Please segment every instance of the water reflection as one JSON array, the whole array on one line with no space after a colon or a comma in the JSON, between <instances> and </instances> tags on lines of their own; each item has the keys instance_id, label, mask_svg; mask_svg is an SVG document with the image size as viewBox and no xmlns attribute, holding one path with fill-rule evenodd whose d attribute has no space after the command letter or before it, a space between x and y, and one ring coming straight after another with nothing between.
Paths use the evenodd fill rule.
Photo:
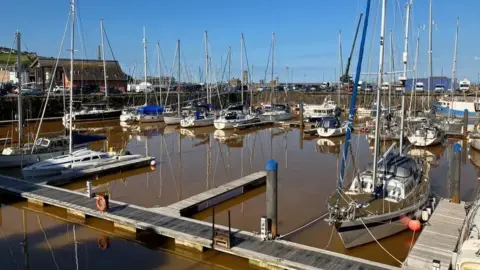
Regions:
<instances>
[{"instance_id":1,"label":"water reflection","mask_svg":"<svg viewBox=\"0 0 480 270\"><path fill-rule=\"evenodd\" d=\"M93 185L100 191L109 191L114 199L147 207L168 205L260 170L265 170L265 164L271 157L279 162L279 232L283 234L291 231L317 218L326 212L325 200L336 188L344 141L344 137L308 140L300 129L274 127L237 131L217 131L212 128L180 129L162 124L130 125L121 127L117 120L115 124L101 125L109 128L92 131L108 135L108 142L93 146L101 148L109 147L124 148L135 154L148 154L156 157L157 165L155 170L147 168L103 176L93 179ZM375 243L350 250L344 249L339 238L325 222L320 221L290 236L288 240L331 250L391 264L396 263ZM259 231L259 218L265 214L265 195L262 188L218 206L216 222L227 225L227 210L231 210L232 227L250 231ZM426 160L432 165L431 176L433 191L441 196L450 197L453 193L448 177L453 141L447 141L446 145L433 148L419 149L410 149L410 154ZM351 179L356 172L361 171L372 161L371 147L365 135L353 134L351 139L352 145L347 157L347 172L346 179ZM470 162L462 163L462 180L460 186L460 195L462 200L468 200L477 186L478 176L476 166L480 153L470 151ZM408 231L380 242L397 258L401 259L405 257L412 239L412 233ZM48 128L43 131L60 131L64 128L59 123L47 123ZM84 190L85 180L65 186L74 190ZM210 220L209 212L199 213L196 218ZM382 142L381 146L384 152L392 142ZM5 136L10 128L0 129L0 135ZM35 225L35 220L26 222Z\"/></svg>"}]
</instances>

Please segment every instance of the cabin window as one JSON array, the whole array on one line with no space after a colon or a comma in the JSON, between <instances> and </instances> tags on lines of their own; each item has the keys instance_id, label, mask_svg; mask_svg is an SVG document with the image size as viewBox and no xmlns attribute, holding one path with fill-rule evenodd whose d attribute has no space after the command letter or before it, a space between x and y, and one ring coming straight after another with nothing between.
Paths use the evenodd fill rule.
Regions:
<instances>
[{"instance_id":1,"label":"cabin window","mask_svg":"<svg viewBox=\"0 0 480 270\"><path fill-rule=\"evenodd\" d=\"M93 160L100 159L100 157L98 156L93 156L91 159Z\"/></svg>"},{"instance_id":2,"label":"cabin window","mask_svg":"<svg viewBox=\"0 0 480 270\"><path fill-rule=\"evenodd\" d=\"M92 159L89 157L85 157L87 158L84 158L80 161L84 162L82 161L88 161Z\"/></svg>"}]
</instances>

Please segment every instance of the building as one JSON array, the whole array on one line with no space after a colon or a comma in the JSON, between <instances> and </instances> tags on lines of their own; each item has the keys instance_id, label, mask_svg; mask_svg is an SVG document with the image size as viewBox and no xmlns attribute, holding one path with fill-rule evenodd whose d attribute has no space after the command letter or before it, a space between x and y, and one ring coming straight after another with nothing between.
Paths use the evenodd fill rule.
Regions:
<instances>
[{"instance_id":1,"label":"building","mask_svg":"<svg viewBox=\"0 0 480 270\"><path fill-rule=\"evenodd\" d=\"M104 77L103 60L98 60L82 59L74 60L74 71L73 78L70 78L70 59L59 59L57 69L57 71L53 74L57 60L55 58L37 57L30 66L31 73L34 73L34 77L38 87L44 90L48 88L53 79L53 86L62 86L69 89L71 83L73 83L73 89L88 88L95 88L103 91L105 87L104 82ZM127 76L122 70L118 62L119 61L107 60L105 62L108 88L112 89L120 90L124 93L127 89Z\"/></svg>"}]
</instances>

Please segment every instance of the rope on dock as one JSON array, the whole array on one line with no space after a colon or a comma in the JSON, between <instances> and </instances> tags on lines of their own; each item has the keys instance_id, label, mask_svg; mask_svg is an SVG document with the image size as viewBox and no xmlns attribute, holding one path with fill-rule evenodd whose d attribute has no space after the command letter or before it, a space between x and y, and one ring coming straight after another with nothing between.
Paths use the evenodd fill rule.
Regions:
<instances>
[{"instance_id":1,"label":"rope on dock","mask_svg":"<svg viewBox=\"0 0 480 270\"><path fill-rule=\"evenodd\" d=\"M360 220L366 229L367 231L379 246L392 258L401 265L403 266L405 264L399 260L394 256L386 249L380 244L380 243L374 236L368 228L364 222L362 218L358 219Z\"/></svg>"},{"instance_id":2,"label":"rope on dock","mask_svg":"<svg viewBox=\"0 0 480 270\"><path fill-rule=\"evenodd\" d=\"M317 218L302 226L296 229L278 237L278 239L282 239L290 235L307 227L321 219L328 215L328 213L325 214Z\"/></svg>"}]
</instances>

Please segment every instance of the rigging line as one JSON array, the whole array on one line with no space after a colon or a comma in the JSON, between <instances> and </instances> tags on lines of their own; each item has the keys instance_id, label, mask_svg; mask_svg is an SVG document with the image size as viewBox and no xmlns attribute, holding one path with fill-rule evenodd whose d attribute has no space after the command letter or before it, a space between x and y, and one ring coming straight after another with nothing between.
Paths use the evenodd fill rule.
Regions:
<instances>
[{"instance_id":1,"label":"rigging line","mask_svg":"<svg viewBox=\"0 0 480 270\"><path fill-rule=\"evenodd\" d=\"M391 254L388 250L384 248L374 236L364 222L362 218L359 218L359 219L362 223L366 229L367 231L379 246L392 258L398 263L402 266L405 264L399 260Z\"/></svg>"},{"instance_id":2,"label":"rigging line","mask_svg":"<svg viewBox=\"0 0 480 270\"><path fill-rule=\"evenodd\" d=\"M47 235L43 228L41 221L38 214L37 213L37 218L39 226L44 235L45 240L49 248L50 252L52 256L53 261L57 269L59 270L59 267L57 263L52 249L47 237Z\"/></svg>"},{"instance_id":3,"label":"rigging line","mask_svg":"<svg viewBox=\"0 0 480 270\"><path fill-rule=\"evenodd\" d=\"M51 80L50 83L45 100L43 108L38 126L36 126L37 131L35 137L35 141L37 140L39 136L40 130L47 107L47 106L54 80ZM64 31L61 44L57 57L55 65L53 72L53 77L55 76L59 61L61 53L62 52L66 34L70 23L71 10L68 16L67 15L67 20ZM33 144L31 154L35 149L35 144Z\"/></svg>"},{"instance_id":4,"label":"rigging line","mask_svg":"<svg viewBox=\"0 0 480 270\"><path fill-rule=\"evenodd\" d=\"M81 35L81 39L83 46L84 51L83 52L86 59L88 59L88 55L87 54L85 38L83 28L83 23L81 19L79 6L81 6L78 4L78 0L77 0L76 9L75 8L76 14L76 18L78 22L79 30Z\"/></svg>"},{"instance_id":5,"label":"rigging line","mask_svg":"<svg viewBox=\"0 0 480 270\"><path fill-rule=\"evenodd\" d=\"M267 63L265 71L264 80L264 85L267 79L267 75L269 67L270 61L272 50L273 45L273 41L272 40L270 47L268 57ZM273 89L270 90L273 91Z\"/></svg>"},{"instance_id":6,"label":"rigging line","mask_svg":"<svg viewBox=\"0 0 480 270\"><path fill-rule=\"evenodd\" d=\"M170 70L170 74L174 73L173 72L173 69L176 67L177 57L179 57L178 52L178 42L176 47L174 55L173 62L172 66ZM172 83L173 76L174 75L170 76L168 84L167 92L165 100L165 103L164 105L166 108L167 104L168 98ZM179 81L177 81L177 84L181 82Z\"/></svg>"},{"instance_id":7,"label":"rigging line","mask_svg":"<svg viewBox=\"0 0 480 270\"><path fill-rule=\"evenodd\" d=\"M329 214L330 213L325 213L327 214L324 214L305 224L300 227L289 232L278 237L278 239L282 239L286 237L303 229L315 223Z\"/></svg>"},{"instance_id":8,"label":"rigging line","mask_svg":"<svg viewBox=\"0 0 480 270\"><path fill-rule=\"evenodd\" d=\"M327 244L324 249L327 250L330 244L331 244L331 240L332 240L335 227L336 226L331 225L333 226L331 226L332 228L329 240Z\"/></svg>"},{"instance_id":9,"label":"rigging line","mask_svg":"<svg viewBox=\"0 0 480 270\"><path fill-rule=\"evenodd\" d=\"M2 237L7 245L9 249L10 254L15 265L17 269L19 269L18 264L16 260L10 244L5 236L4 232L2 227L0 225L0 232L2 236Z\"/></svg>"}]
</instances>

